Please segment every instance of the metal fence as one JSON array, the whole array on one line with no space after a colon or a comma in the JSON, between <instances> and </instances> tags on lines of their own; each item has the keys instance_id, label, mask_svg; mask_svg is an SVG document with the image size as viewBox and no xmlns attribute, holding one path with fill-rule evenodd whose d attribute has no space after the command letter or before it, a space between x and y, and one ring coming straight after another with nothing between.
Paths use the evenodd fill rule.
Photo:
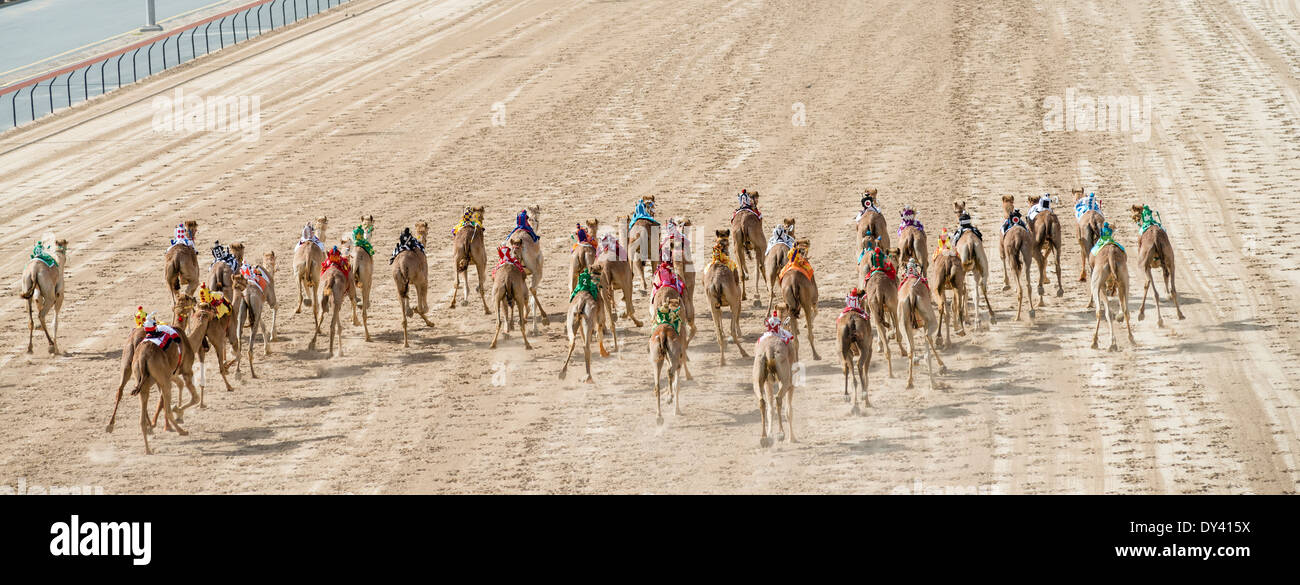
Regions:
<instances>
[{"instance_id":1,"label":"metal fence","mask_svg":"<svg viewBox=\"0 0 1300 585\"><path fill-rule=\"evenodd\" d=\"M0 130L18 127L53 112L58 108L66 108L176 66L323 12L351 0L260 0L211 17L185 27L73 65L0 89Z\"/></svg>"}]
</instances>

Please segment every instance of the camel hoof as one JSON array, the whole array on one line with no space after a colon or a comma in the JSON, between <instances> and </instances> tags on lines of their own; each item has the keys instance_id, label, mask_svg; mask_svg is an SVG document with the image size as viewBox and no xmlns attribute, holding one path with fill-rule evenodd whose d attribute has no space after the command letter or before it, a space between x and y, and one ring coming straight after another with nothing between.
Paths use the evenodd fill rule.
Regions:
<instances>
[{"instance_id":1,"label":"camel hoof","mask_svg":"<svg viewBox=\"0 0 1300 585\"><path fill-rule=\"evenodd\" d=\"M755 299L752 304L753 308L758 308L762 307L761 301L757 299Z\"/></svg>"},{"instance_id":2,"label":"camel hoof","mask_svg":"<svg viewBox=\"0 0 1300 585\"><path fill-rule=\"evenodd\" d=\"M950 371L949 370L946 366L942 365L941 364L940 371L939 369L940 374L946 374Z\"/></svg>"},{"instance_id":3,"label":"camel hoof","mask_svg":"<svg viewBox=\"0 0 1300 585\"><path fill-rule=\"evenodd\" d=\"M1005 291L1010 289L1009 285L1004 285L1001 290Z\"/></svg>"},{"instance_id":4,"label":"camel hoof","mask_svg":"<svg viewBox=\"0 0 1300 585\"><path fill-rule=\"evenodd\" d=\"M1099 347L1099 345L1097 341L1095 339L1091 346L1092 349L1098 349Z\"/></svg>"},{"instance_id":5,"label":"camel hoof","mask_svg":"<svg viewBox=\"0 0 1300 585\"><path fill-rule=\"evenodd\" d=\"M558 375L558 379L562 380L566 379L567 374L567 370L566 369L562 369L559 373Z\"/></svg>"},{"instance_id":6,"label":"camel hoof","mask_svg":"<svg viewBox=\"0 0 1300 585\"><path fill-rule=\"evenodd\" d=\"M1157 324L1158 328L1163 328L1165 327L1165 323L1162 319L1158 319Z\"/></svg>"},{"instance_id":7,"label":"camel hoof","mask_svg":"<svg viewBox=\"0 0 1300 585\"><path fill-rule=\"evenodd\" d=\"M187 436L189 435L188 431L179 428L175 431L177 432L179 436Z\"/></svg>"},{"instance_id":8,"label":"camel hoof","mask_svg":"<svg viewBox=\"0 0 1300 585\"><path fill-rule=\"evenodd\" d=\"M1118 348L1117 344L1113 344L1110 346L1108 351L1113 352L1117 352Z\"/></svg>"},{"instance_id":9,"label":"camel hoof","mask_svg":"<svg viewBox=\"0 0 1300 585\"><path fill-rule=\"evenodd\" d=\"M1140 311L1138 316L1138 320L1140 321L1144 321L1145 318L1144 311Z\"/></svg>"},{"instance_id":10,"label":"camel hoof","mask_svg":"<svg viewBox=\"0 0 1300 585\"><path fill-rule=\"evenodd\" d=\"M856 416L861 414L861 410L858 405L855 404L852 409L850 414Z\"/></svg>"},{"instance_id":11,"label":"camel hoof","mask_svg":"<svg viewBox=\"0 0 1300 585\"><path fill-rule=\"evenodd\" d=\"M108 424L106 427L106 433L112 433L114 429L114 424Z\"/></svg>"},{"instance_id":12,"label":"camel hoof","mask_svg":"<svg viewBox=\"0 0 1300 585\"><path fill-rule=\"evenodd\" d=\"M772 446L773 442L771 438L767 437L762 437L760 440L760 447L766 448Z\"/></svg>"},{"instance_id":13,"label":"camel hoof","mask_svg":"<svg viewBox=\"0 0 1300 585\"><path fill-rule=\"evenodd\" d=\"M776 436L776 440L780 442L784 442L786 440L786 436L785 433L781 432Z\"/></svg>"},{"instance_id":14,"label":"camel hoof","mask_svg":"<svg viewBox=\"0 0 1300 585\"><path fill-rule=\"evenodd\" d=\"M1180 320L1184 320L1185 318L1185 316L1180 312L1177 314L1177 318Z\"/></svg>"},{"instance_id":15,"label":"camel hoof","mask_svg":"<svg viewBox=\"0 0 1300 585\"><path fill-rule=\"evenodd\" d=\"M1063 289L1059 288L1058 289L1057 293L1056 291L1056 296L1059 297L1063 296L1064 292Z\"/></svg>"},{"instance_id":16,"label":"camel hoof","mask_svg":"<svg viewBox=\"0 0 1300 585\"><path fill-rule=\"evenodd\" d=\"M906 384L906 389L913 389L914 387L913 381L909 379L907 385Z\"/></svg>"},{"instance_id":17,"label":"camel hoof","mask_svg":"<svg viewBox=\"0 0 1300 585\"><path fill-rule=\"evenodd\" d=\"M664 423L664 418L661 416L657 416L656 423L658 426L662 426Z\"/></svg>"},{"instance_id":18,"label":"camel hoof","mask_svg":"<svg viewBox=\"0 0 1300 585\"><path fill-rule=\"evenodd\" d=\"M588 376L584 381L585 384L590 384L594 385L594 380L592 377Z\"/></svg>"},{"instance_id":19,"label":"camel hoof","mask_svg":"<svg viewBox=\"0 0 1300 585\"><path fill-rule=\"evenodd\" d=\"M851 398L850 395L847 394L843 396L844 403L845 402L850 402Z\"/></svg>"}]
</instances>

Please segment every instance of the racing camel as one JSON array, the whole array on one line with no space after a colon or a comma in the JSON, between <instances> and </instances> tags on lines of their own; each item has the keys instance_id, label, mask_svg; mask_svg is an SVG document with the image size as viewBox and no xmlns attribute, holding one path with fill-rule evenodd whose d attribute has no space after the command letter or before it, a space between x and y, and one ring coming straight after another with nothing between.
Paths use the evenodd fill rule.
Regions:
<instances>
[{"instance_id":1,"label":"racing camel","mask_svg":"<svg viewBox=\"0 0 1300 585\"><path fill-rule=\"evenodd\" d=\"M465 285L465 303L468 304L470 286L469 285L468 266L473 263L477 271L478 283L476 290L480 297L485 314L491 314L485 299L486 265L483 218L484 206L471 206L466 208L461 220L453 230L453 249L452 260L454 267L454 285L450 308L455 308L463 274ZM421 236L421 242L427 241Z\"/></svg>"},{"instance_id":2,"label":"racing camel","mask_svg":"<svg viewBox=\"0 0 1300 585\"><path fill-rule=\"evenodd\" d=\"M67 240L59 239L54 242L54 252L53 257L45 252L43 243L38 243L34 248L29 261L23 273L20 298L26 300L29 317L29 339L27 353L32 353L35 322L39 320L40 328L48 340L50 355L58 355L57 341L58 323L65 292L64 268L67 262ZM54 311L52 332L49 324L46 319L50 310ZM33 317L33 303L38 317Z\"/></svg>"},{"instance_id":3,"label":"racing camel","mask_svg":"<svg viewBox=\"0 0 1300 585\"><path fill-rule=\"evenodd\" d=\"M414 236L408 228L403 231L390 262L393 266L393 277L399 296L402 316L403 348L409 348L409 340L408 317L418 313L429 328L434 326L427 317L428 307L427 299L428 277L428 266L424 243L427 237L428 224L421 220L416 224ZM415 298L415 307L410 306L412 292Z\"/></svg>"},{"instance_id":4,"label":"racing camel","mask_svg":"<svg viewBox=\"0 0 1300 585\"><path fill-rule=\"evenodd\" d=\"M954 205L959 224L959 231L955 238L955 247L962 264L963 273L971 275L973 282L971 289L973 297L974 315L974 327L977 332L980 328L980 318L979 301L982 293L988 312L990 325L996 322L995 317L987 291L987 283L989 271L989 265L983 245L982 233L971 224L970 214L966 211L966 201L957 201Z\"/></svg>"},{"instance_id":5,"label":"racing camel","mask_svg":"<svg viewBox=\"0 0 1300 585\"><path fill-rule=\"evenodd\" d=\"M668 401L674 405L674 414L681 416L679 395L681 380L679 370L685 368L686 361L685 344L680 333L681 320L675 316L682 307L679 298L669 298L657 315L662 315L663 319L657 319L649 339L649 348L650 360L654 367L655 373L654 393L656 400L657 424L662 425L664 421L662 414L661 391L661 371L666 360L668 362L667 377Z\"/></svg>"},{"instance_id":6,"label":"racing camel","mask_svg":"<svg viewBox=\"0 0 1300 585\"><path fill-rule=\"evenodd\" d=\"M1157 326L1163 328L1164 322L1160 312L1159 294L1151 275L1151 268L1162 268L1164 282L1168 292L1174 303L1178 319L1184 319L1179 303L1174 279L1175 271L1175 263L1173 247L1166 231L1159 222L1159 215L1145 205L1132 205L1133 220L1139 225L1139 266L1146 276L1143 291L1143 297L1138 316L1139 321L1143 320L1148 287L1153 294L1157 315Z\"/></svg>"},{"instance_id":7,"label":"racing camel","mask_svg":"<svg viewBox=\"0 0 1300 585\"><path fill-rule=\"evenodd\" d=\"M749 274L748 258L753 258L755 271L754 282L755 295L753 303L754 308L762 306L759 292L759 283L767 280L764 263L758 256L759 250L765 250L765 239L763 235L762 219L756 210L759 197L759 192L746 190L745 194L753 201L753 208L741 208L734 212L730 223L732 238L732 252L739 267L742 301L748 298L746 280Z\"/></svg>"},{"instance_id":8,"label":"racing camel","mask_svg":"<svg viewBox=\"0 0 1300 585\"><path fill-rule=\"evenodd\" d=\"M722 326L721 311L723 306L730 307L731 323L729 330L733 341L743 358L749 357L740 342L741 335L739 326L741 306L741 296L738 269L728 253L730 230L716 230L715 241L710 261L705 270L704 285L718 339L720 365L725 366L725 338L727 333Z\"/></svg>"},{"instance_id":9,"label":"racing camel","mask_svg":"<svg viewBox=\"0 0 1300 585\"><path fill-rule=\"evenodd\" d=\"M868 371L872 353L871 342L871 328L863 303L867 291L854 287L846 298L846 306L835 321L837 344L839 351L844 379L844 401L850 401L850 377L853 381L852 404L852 413L859 414L858 395L861 394L863 402L867 408L871 406L868 393Z\"/></svg>"},{"instance_id":10,"label":"racing camel","mask_svg":"<svg viewBox=\"0 0 1300 585\"><path fill-rule=\"evenodd\" d=\"M320 334L318 315L318 288L320 280L320 267L325 259L324 239L328 220L323 216L316 220L314 229L310 223L305 226L300 240L294 249L293 264L298 297L298 304L294 314L299 314L305 301L312 309L312 320L316 335Z\"/></svg>"}]
</instances>

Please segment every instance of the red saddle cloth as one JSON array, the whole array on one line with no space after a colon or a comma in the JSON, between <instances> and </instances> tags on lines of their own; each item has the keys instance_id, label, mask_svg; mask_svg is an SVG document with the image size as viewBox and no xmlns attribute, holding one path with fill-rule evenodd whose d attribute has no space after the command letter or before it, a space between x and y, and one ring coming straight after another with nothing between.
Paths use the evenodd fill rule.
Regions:
<instances>
[{"instance_id":1,"label":"red saddle cloth","mask_svg":"<svg viewBox=\"0 0 1300 585\"><path fill-rule=\"evenodd\" d=\"M340 258L336 259L333 259L322 262L321 274L323 275L331 266L337 267L344 275L346 277L350 275L350 262L345 258Z\"/></svg>"},{"instance_id":2,"label":"red saddle cloth","mask_svg":"<svg viewBox=\"0 0 1300 585\"><path fill-rule=\"evenodd\" d=\"M498 250L499 260L492 272L494 277L498 269L505 265L512 265L518 269L521 273L525 272L523 265L513 254L511 250L508 246L501 246Z\"/></svg>"}]
</instances>

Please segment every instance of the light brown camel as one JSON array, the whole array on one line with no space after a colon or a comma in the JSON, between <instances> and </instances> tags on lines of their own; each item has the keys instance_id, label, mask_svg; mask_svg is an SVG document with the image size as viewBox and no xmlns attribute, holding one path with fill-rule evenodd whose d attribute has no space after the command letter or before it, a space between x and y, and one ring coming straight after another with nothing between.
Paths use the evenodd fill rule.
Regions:
<instances>
[{"instance_id":1,"label":"light brown camel","mask_svg":"<svg viewBox=\"0 0 1300 585\"><path fill-rule=\"evenodd\" d=\"M692 303L683 300L683 296L674 287L665 285L655 289L651 300L649 312L651 316L657 319L659 311L668 311L672 307L679 309L683 324L690 327L693 335L686 335L679 341L682 345L683 359L688 359L685 352L689 349L689 343L693 340L694 326L694 308ZM680 279L681 275L677 273L676 262L672 262L673 271ZM687 367L685 373L688 380L693 379ZM689 290L683 282L683 293L689 294ZM661 263L661 271L665 263Z\"/></svg>"},{"instance_id":2,"label":"light brown camel","mask_svg":"<svg viewBox=\"0 0 1300 585\"><path fill-rule=\"evenodd\" d=\"M363 328L365 341L372 341L368 328L368 309L370 305L370 295L372 287L374 265L373 255L353 239L349 256L349 262L352 268L352 275L355 295L359 301L352 304L354 326L360 324ZM361 227L367 241L371 241L374 228L374 219L372 215L362 217ZM361 318L358 322L357 306L360 305Z\"/></svg>"},{"instance_id":3,"label":"light brown camel","mask_svg":"<svg viewBox=\"0 0 1300 585\"><path fill-rule=\"evenodd\" d=\"M1034 219L1028 219L1028 225L1034 237L1035 252L1034 256L1039 268L1040 279L1037 289L1040 299L1040 306L1044 292L1044 284L1048 282L1046 268L1049 259L1053 260L1055 265L1057 289L1056 296L1062 296L1064 292L1062 284L1060 258L1062 238L1062 232L1060 220L1053 209L1047 208L1039 211ZM1031 196L1027 199L1031 206L1036 204L1041 200L1041 196Z\"/></svg>"},{"instance_id":4,"label":"light brown camel","mask_svg":"<svg viewBox=\"0 0 1300 585\"><path fill-rule=\"evenodd\" d=\"M1139 266L1146 276L1143 291L1143 297L1138 316L1139 321L1143 320L1148 287L1153 294L1157 315L1157 326L1163 328L1164 322L1160 312L1159 294L1151 275L1151 268L1161 268L1167 290L1175 305L1177 317L1181 320L1185 318L1180 307L1174 279L1175 271L1174 251L1167 233L1159 223L1153 223L1139 235ZM1133 220L1141 226L1143 205L1132 205Z\"/></svg>"},{"instance_id":5,"label":"light brown camel","mask_svg":"<svg viewBox=\"0 0 1300 585\"><path fill-rule=\"evenodd\" d=\"M455 308L462 275L465 283L465 303L468 304L470 286L468 271L470 264L474 265L477 271L478 279L477 291L486 314L491 314L485 299L485 284L487 276L486 266L487 258L485 249L483 217L485 208L481 206L467 206L461 221L454 233L452 261L455 270L454 277L454 287L450 307ZM427 243L422 237L420 241Z\"/></svg>"},{"instance_id":6,"label":"light brown camel","mask_svg":"<svg viewBox=\"0 0 1300 585\"><path fill-rule=\"evenodd\" d=\"M248 351L248 358L250 373L253 378L257 378L253 367L254 343L256 334L260 327L263 337L264 355L270 355L269 342L274 339L275 317L278 310L274 288L274 279L276 264L274 252L269 252L264 255L263 265L254 266L249 269L255 280L251 280L243 291L244 309L240 315L240 326L236 328L242 333L243 323L247 323L249 328ZM272 310L270 331L268 331L265 316L267 306ZM236 374L239 375L239 362L236 362Z\"/></svg>"},{"instance_id":7,"label":"light brown camel","mask_svg":"<svg viewBox=\"0 0 1300 585\"><path fill-rule=\"evenodd\" d=\"M774 304L776 300L775 290L779 280L779 276L787 261L791 246L781 241L769 241L763 260L764 273L767 279L769 287L769 305ZM778 228L787 233L792 242L795 237L795 218L785 218L780 226L774 229L774 237Z\"/></svg>"},{"instance_id":8,"label":"light brown camel","mask_svg":"<svg viewBox=\"0 0 1300 585\"><path fill-rule=\"evenodd\" d=\"M567 368L571 360L579 335L584 346L584 360L587 376L583 383L591 384L595 383L591 372L591 352L590 343L593 333L597 333L597 342L601 357L610 357L603 344L605 325L605 305L599 302L600 282L602 275L598 266L588 270L590 276L597 287L597 295L593 296L588 290L573 290L568 308L566 322L566 332L569 338L569 350L564 364L558 375L559 379L564 380L567 374Z\"/></svg>"},{"instance_id":9,"label":"light brown camel","mask_svg":"<svg viewBox=\"0 0 1300 585\"><path fill-rule=\"evenodd\" d=\"M858 252L870 248L863 242L872 241L883 250L890 250L890 239L885 218L880 212L872 210L866 210L856 219L856 236L855 240L859 245ZM872 188L865 191L863 197L863 203L869 202L874 206L877 199L877 190Z\"/></svg>"},{"instance_id":10,"label":"light brown camel","mask_svg":"<svg viewBox=\"0 0 1300 585\"><path fill-rule=\"evenodd\" d=\"M759 283L767 280L764 263L759 258L760 251L765 249L766 240L764 236L761 216L747 208L735 211L731 220L732 252L739 267L741 287L742 301L748 298L746 280L750 274L747 259L753 258L756 271L754 278L755 297L753 303L754 307L762 307ZM756 191L748 191L749 196L753 199L756 209L760 194Z\"/></svg>"},{"instance_id":11,"label":"light brown camel","mask_svg":"<svg viewBox=\"0 0 1300 585\"><path fill-rule=\"evenodd\" d=\"M643 293L649 292L644 268L649 265L651 276L657 270L659 259L655 249L655 243L660 241L658 232L660 228L658 224L644 218L639 218L633 223L628 225L627 250L629 259L636 275L641 279ZM653 195L645 195L642 199L650 216L655 216L655 199Z\"/></svg>"},{"instance_id":12,"label":"light brown camel","mask_svg":"<svg viewBox=\"0 0 1300 585\"><path fill-rule=\"evenodd\" d=\"M1016 321L1020 320L1024 302L1027 296L1029 301L1028 314L1031 320L1034 318L1033 291L1031 275L1032 264L1035 253L1033 243L1033 236L1026 225L1016 217L1014 222L1002 235L1000 247L1004 276L1004 290L1010 289L1009 276L1014 274L1018 299L1017 306ZM1012 196L1003 196L1003 202L1008 221L1012 219L1013 209Z\"/></svg>"},{"instance_id":13,"label":"light brown camel","mask_svg":"<svg viewBox=\"0 0 1300 585\"><path fill-rule=\"evenodd\" d=\"M661 265L667 260L671 260L670 266L672 270L683 283L682 306L684 319L690 330L685 341L688 346L697 333L695 318L694 292L696 284L696 270L692 252L684 231L690 228L692 224L691 219L676 217L669 220L684 232L678 238L666 229L660 244L660 253ZM652 298L652 307L659 306ZM687 380L691 379L688 369Z\"/></svg>"},{"instance_id":14,"label":"light brown camel","mask_svg":"<svg viewBox=\"0 0 1300 585\"><path fill-rule=\"evenodd\" d=\"M529 294L526 282L526 270L508 262L501 262L493 270L493 293L497 319L497 327L490 348L495 349L504 324L508 323L510 318L507 312L513 310L518 312L520 331L525 348L531 351L532 347L527 338L527 317L526 304ZM512 255L517 259L522 252L521 244L517 238L509 242Z\"/></svg>"},{"instance_id":15,"label":"light brown camel","mask_svg":"<svg viewBox=\"0 0 1300 585\"><path fill-rule=\"evenodd\" d=\"M901 356L905 357L909 355L902 345L902 338L898 331L897 315L898 299L898 282L884 269L869 271L866 281L866 304L870 318L873 323L877 333L878 350L883 351L886 355L889 377L893 378L892 357L888 342L889 336L886 330L893 326L894 336ZM890 265L896 265L899 252L897 248L890 250L885 262Z\"/></svg>"},{"instance_id":16,"label":"light brown camel","mask_svg":"<svg viewBox=\"0 0 1300 585\"><path fill-rule=\"evenodd\" d=\"M156 385L160 392L160 408L164 413L167 426L182 436L189 435L180 425L171 408L170 392L173 381L179 381L180 369L185 366L183 347L189 343L181 331L181 338L164 349L148 340L140 341L134 350L133 363L133 370L137 383L130 395L140 395L141 407L141 416L140 423L145 446L145 454L152 454L148 441L148 436L153 428L147 413L150 387ZM110 432L114 423L110 422L109 428Z\"/></svg>"},{"instance_id":17,"label":"light brown camel","mask_svg":"<svg viewBox=\"0 0 1300 585\"><path fill-rule=\"evenodd\" d=\"M1104 245L1096 254L1091 256L1090 289L1091 295L1095 304L1096 323L1092 348L1097 350L1099 332L1104 311L1111 332L1109 351L1117 351L1114 327L1114 320L1124 319L1130 343L1136 346L1131 327L1128 304L1128 292L1129 278L1126 252L1117 245ZM1112 318L1110 304L1111 295L1118 298L1122 313Z\"/></svg>"},{"instance_id":18,"label":"light brown camel","mask_svg":"<svg viewBox=\"0 0 1300 585\"><path fill-rule=\"evenodd\" d=\"M53 256L56 265L51 267L42 260L35 258L30 259L23 273L21 298L26 300L29 316L29 341L27 353L32 353L35 322L39 320L39 326L48 340L50 355L58 355L57 338L59 317L64 298L65 286L64 270L67 263L67 242L63 239L57 239ZM46 319L50 310L54 311L52 330ZM33 303L38 317L33 317Z\"/></svg>"},{"instance_id":19,"label":"light brown camel","mask_svg":"<svg viewBox=\"0 0 1300 585\"><path fill-rule=\"evenodd\" d=\"M219 372L227 391L234 391L227 377L226 349L227 339L233 329L231 323L238 321L236 316L228 306L225 315L218 317L218 309L210 303L201 301L197 304L194 317L190 324L191 329L185 334L194 344L194 349L200 365L199 387L202 405L206 392L206 353L209 348L215 350Z\"/></svg>"},{"instance_id":20,"label":"light brown camel","mask_svg":"<svg viewBox=\"0 0 1300 585\"><path fill-rule=\"evenodd\" d=\"M211 292L222 292L228 297L233 295L233 280L234 270L225 262L214 259L209 269L209 277L206 283ZM228 249L235 258L238 264L242 264L244 245L238 242L229 244Z\"/></svg>"},{"instance_id":21,"label":"light brown camel","mask_svg":"<svg viewBox=\"0 0 1300 585\"><path fill-rule=\"evenodd\" d=\"M189 390L190 402L174 410L176 420L183 422L183 411L196 404L203 408L202 397L193 381L193 365L195 358L194 345L185 334L184 330L186 322L193 312L196 302L193 297L182 295L176 308L180 318L175 329L182 337L183 343L180 344L183 353L178 371L182 379L183 386ZM123 347L121 360L122 370L120 383L116 393L115 405L105 432L111 433L114 429L116 415L126 385L130 380L134 372L134 359L137 347L146 337L145 328L137 326L128 334ZM156 411L153 421L155 424L158 416Z\"/></svg>"},{"instance_id":22,"label":"light brown camel","mask_svg":"<svg viewBox=\"0 0 1300 585\"><path fill-rule=\"evenodd\" d=\"M524 231L516 231L509 237L520 241L522 254L519 258L529 274L528 286L530 299L527 309L530 313L535 309L539 315L542 325L549 325L549 317L544 310L537 294L537 287L543 276L544 265L541 245ZM528 223L535 233L540 233L540 206L528 206L526 210ZM538 332L538 320L532 320L535 336Z\"/></svg>"},{"instance_id":23,"label":"light brown camel","mask_svg":"<svg viewBox=\"0 0 1300 585\"><path fill-rule=\"evenodd\" d=\"M431 327L435 325L426 317L429 309L427 302L428 272L427 258L423 246L402 251L389 261L393 266L393 276L400 299L403 335L403 346L409 349L408 317L418 313L427 326ZM416 225L415 237L423 244L426 240L428 226L426 222L420 220ZM410 298L414 292L415 306L410 307Z\"/></svg>"},{"instance_id":24,"label":"light brown camel","mask_svg":"<svg viewBox=\"0 0 1300 585\"><path fill-rule=\"evenodd\" d=\"M907 389L913 388L913 376L916 359L916 348L913 335L915 330L919 330L929 350L926 358L931 387L934 387L933 361L938 361L941 373L948 371L934 347L933 339L938 331L938 321L935 315L933 302L928 284L924 278L900 276L904 279L899 289L898 314L897 322L907 341L907 347L910 353Z\"/></svg>"},{"instance_id":25,"label":"light brown camel","mask_svg":"<svg viewBox=\"0 0 1300 585\"><path fill-rule=\"evenodd\" d=\"M774 418L779 426L778 440L785 440L785 422L790 424L789 440L795 443L795 435L793 425L793 394L792 369L794 360L791 347L781 340L779 335L763 335L756 345L752 373L754 394L757 399L761 418L761 426L760 447L770 447L773 442L770 436L770 424Z\"/></svg>"},{"instance_id":26,"label":"light brown camel","mask_svg":"<svg viewBox=\"0 0 1300 585\"><path fill-rule=\"evenodd\" d=\"M817 313L818 291L816 281L809 264L808 274L794 266L787 266L780 276L780 286L782 298L791 311L791 331L798 337L798 322L801 312L806 313L809 344L815 361L821 359L815 347L814 326L813 322ZM799 254L805 263L808 257L810 242L809 238L800 238L791 254Z\"/></svg>"},{"instance_id":27,"label":"light brown camel","mask_svg":"<svg viewBox=\"0 0 1300 585\"><path fill-rule=\"evenodd\" d=\"M1100 237L1102 227L1104 223L1104 218L1098 210L1088 210L1078 218L1078 240L1081 250L1081 270L1078 281L1083 282L1087 281L1090 251ZM1072 193L1076 204L1085 197L1083 188L1073 188ZM1089 308L1093 307L1090 302Z\"/></svg>"},{"instance_id":28,"label":"light brown camel","mask_svg":"<svg viewBox=\"0 0 1300 585\"><path fill-rule=\"evenodd\" d=\"M294 314L300 313L304 302L312 307L312 320L316 335L320 334L318 315L318 290L320 279L320 272L319 268L325 259L325 251L322 244L318 245L310 241L300 241L294 249L293 263L295 278L297 284L298 304ZM314 236L321 242L326 241L325 233L328 222L327 218L323 216L316 220Z\"/></svg>"},{"instance_id":29,"label":"light brown camel","mask_svg":"<svg viewBox=\"0 0 1300 585\"><path fill-rule=\"evenodd\" d=\"M977 332L980 328L980 318L979 301L982 293L991 325L997 321L988 296L987 283L989 272L989 264L983 245L982 232L978 235L974 229L964 231L955 242L955 248L962 264L963 273L972 275L973 282L971 289L973 297L974 315L974 327ZM959 225L970 220L965 201L953 202ZM961 304L965 304L964 297Z\"/></svg>"},{"instance_id":30,"label":"light brown camel","mask_svg":"<svg viewBox=\"0 0 1300 585\"><path fill-rule=\"evenodd\" d=\"M908 225L902 229L899 235L900 262L903 266L911 259L915 258L920 263L923 270L928 270L930 260L926 233L916 226Z\"/></svg>"},{"instance_id":31,"label":"light brown camel","mask_svg":"<svg viewBox=\"0 0 1300 585\"><path fill-rule=\"evenodd\" d=\"M664 361L669 362L667 371L669 400L674 406L674 414L681 416L679 395L681 379L678 371L685 367L686 357L684 340L678 331L669 323L658 323L652 331L649 340L649 348L650 360L654 367L655 373L654 393L656 400L657 424L663 425L661 397L661 372ZM682 305L677 298L667 299L664 309L669 312L678 310Z\"/></svg>"},{"instance_id":32,"label":"light brown camel","mask_svg":"<svg viewBox=\"0 0 1300 585\"><path fill-rule=\"evenodd\" d=\"M866 290L855 288L850 291L846 308L836 319L836 335L844 378L844 401L850 401L850 377L853 381L852 410L854 414L860 413L857 395L861 394L864 405L870 407L868 388L868 371L872 353L871 340L871 326L863 309Z\"/></svg>"},{"instance_id":33,"label":"light brown camel","mask_svg":"<svg viewBox=\"0 0 1300 585\"><path fill-rule=\"evenodd\" d=\"M934 292L938 297L938 335L935 342L936 348L951 345L951 330L955 319L959 336L965 336L966 308L966 285L964 268L960 257L950 250L939 255L931 265L931 281L934 286ZM948 297L949 290L953 293L951 302Z\"/></svg>"},{"instance_id":34,"label":"light brown camel","mask_svg":"<svg viewBox=\"0 0 1300 585\"><path fill-rule=\"evenodd\" d=\"M570 290L576 287L578 276L581 271L592 266L596 260L596 248L599 220L595 218L586 219L586 227L587 241L583 242L576 241L576 231L571 249L570 272Z\"/></svg>"},{"instance_id":35,"label":"light brown camel","mask_svg":"<svg viewBox=\"0 0 1300 585\"><path fill-rule=\"evenodd\" d=\"M730 230L717 230L715 234L715 241L711 259L705 270L704 279L705 293L709 303L718 340L720 365L725 366L725 337L727 332L723 329L721 319L721 310L724 305L730 307L731 317L730 334L742 358L749 358L740 342L741 335L739 326L741 307L741 296L738 270L728 252Z\"/></svg>"},{"instance_id":36,"label":"light brown camel","mask_svg":"<svg viewBox=\"0 0 1300 585\"><path fill-rule=\"evenodd\" d=\"M165 252L164 269L165 282L175 304L182 293L186 295L193 296L196 289L200 283L200 279L197 252L192 246L181 244L174 244ZM193 220L186 220L183 225L191 242L197 242L197 222ZM173 318L178 317L173 309Z\"/></svg>"},{"instance_id":37,"label":"light brown camel","mask_svg":"<svg viewBox=\"0 0 1300 585\"><path fill-rule=\"evenodd\" d=\"M600 267L606 283L613 289L621 290L625 309L622 316L631 319L636 327L642 327L642 322L635 317L632 299L634 276L631 264L628 258L626 245L627 229L619 229L618 235L608 234L602 236L597 247L597 256L594 266ZM614 309L615 300L612 293L607 298L610 308L610 315L616 319L618 313ZM620 226L627 226L628 216L621 216L615 220Z\"/></svg>"},{"instance_id":38,"label":"light brown camel","mask_svg":"<svg viewBox=\"0 0 1300 585\"><path fill-rule=\"evenodd\" d=\"M334 343L336 331L338 336L338 356L343 357L342 321L338 316L346 301L355 306L356 302L355 288L352 286L351 275L345 273L338 265L331 264L328 268L323 271L320 278L322 287L320 322L317 328L324 322L326 311L330 312L331 318L329 329L329 356L334 357ZM314 348L317 337L314 334L308 348Z\"/></svg>"}]
</instances>

